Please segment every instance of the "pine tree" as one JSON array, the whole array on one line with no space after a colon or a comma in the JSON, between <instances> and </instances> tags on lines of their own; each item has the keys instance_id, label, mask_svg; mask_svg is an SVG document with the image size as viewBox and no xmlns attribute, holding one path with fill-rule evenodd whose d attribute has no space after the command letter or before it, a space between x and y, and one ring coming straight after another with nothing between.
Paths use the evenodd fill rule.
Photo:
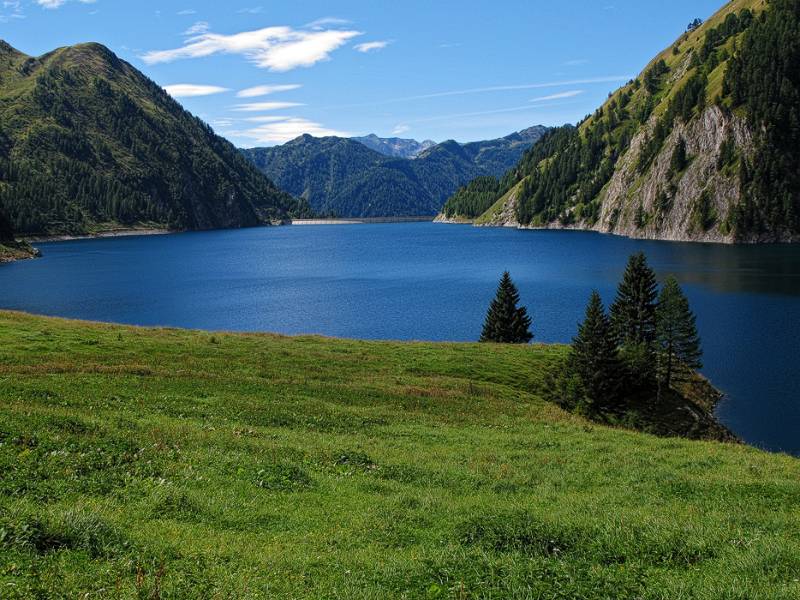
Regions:
<instances>
[{"instance_id":1,"label":"pine tree","mask_svg":"<svg viewBox=\"0 0 800 600\"><path fill-rule=\"evenodd\" d=\"M579 327L578 335L573 341L569 367L578 375L589 403L589 411L595 413L604 412L617 407L620 397L622 371L615 337L599 293L595 291L592 295L586 310L585 320Z\"/></svg>"},{"instance_id":2,"label":"pine tree","mask_svg":"<svg viewBox=\"0 0 800 600\"><path fill-rule=\"evenodd\" d=\"M693 371L701 368L702 349L696 326L696 318L690 308L688 300L674 277L670 276L664 283L659 299L657 314L657 340L658 360L659 394L664 390L668 390L677 376L688 369Z\"/></svg>"},{"instance_id":3,"label":"pine tree","mask_svg":"<svg viewBox=\"0 0 800 600\"><path fill-rule=\"evenodd\" d=\"M655 387L656 379L654 346L656 334L656 316L657 284L655 274L649 266L643 252L630 257L623 279L619 286L615 301L611 308L611 323L620 351L620 355L627 371L627 387L633 392L647 393Z\"/></svg>"},{"instance_id":4,"label":"pine tree","mask_svg":"<svg viewBox=\"0 0 800 600\"><path fill-rule=\"evenodd\" d=\"M521 344L528 344L533 338L530 328L532 321L528 315L525 307L517 307L520 299L519 293L508 272L504 272L497 290L496 297L492 302L488 311L480 340L482 342Z\"/></svg>"},{"instance_id":5,"label":"pine tree","mask_svg":"<svg viewBox=\"0 0 800 600\"><path fill-rule=\"evenodd\" d=\"M631 256L622 280L619 286L615 301L611 308L611 319L614 330L620 345L633 344L652 344L655 338L656 316L657 284L655 274L649 266L645 254L640 252Z\"/></svg>"}]
</instances>

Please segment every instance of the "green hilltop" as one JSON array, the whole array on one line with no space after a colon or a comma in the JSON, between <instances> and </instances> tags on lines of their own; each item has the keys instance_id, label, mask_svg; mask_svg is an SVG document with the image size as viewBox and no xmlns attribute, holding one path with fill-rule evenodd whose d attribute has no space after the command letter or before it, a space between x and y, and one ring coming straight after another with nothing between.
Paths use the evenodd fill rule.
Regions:
<instances>
[{"instance_id":1,"label":"green hilltop","mask_svg":"<svg viewBox=\"0 0 800 600\"><path fill-rule=\"evenodd\" d=\"M736 444L664 438L596 425L542 400L545 372L564 357L564 347L374 342L266 335L234 335L81 323L2 312L0 318L0 587L3 598L379 598L794 599L800 596L799 461Z\"/></svg>"},{"instance_id":2,"label":"green hilltop","mask_svg":"<svg viewBox=\"0 0 800 600\"><path fill-rule=\"evenodd\" d=\"M161 88L100 44L84 44L59 49L38 58L30 57L0 41L0 213L17 235L80 234L122 227L150 227L180 229L199 229L251 226L309 213L307 205L279 190L240 155L232 145L215 134L210 127L188 113Z\"/></svg>"},{"instance_id":3,"label":"green hilltop","mask_svg":"<svg viewBox=\"0 0 800 600\"><path fill-rule=\"evenodd\" d=\"M695 22L676 42L653 59L640 76L610 95L606 103L576 127L568 126L552 130L498 181L476 180L449 198L442 216L452 220L473 220L480 224L591 229L635 237L698 241L751 242L796 241L800 235L800 190L797 121L800 117L800 73L796 68L800 35L800 3L796 0L733 0L705 23Z\"/></svg>"}]
</instances>

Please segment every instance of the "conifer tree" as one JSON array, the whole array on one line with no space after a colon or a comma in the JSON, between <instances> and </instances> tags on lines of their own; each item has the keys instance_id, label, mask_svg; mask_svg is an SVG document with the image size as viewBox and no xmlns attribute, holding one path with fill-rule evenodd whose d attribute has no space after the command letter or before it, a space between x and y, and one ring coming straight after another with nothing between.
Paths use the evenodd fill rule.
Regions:
<instances>
[{"instance_id":1,"label":"conifer tree","mask_svg":"<svg viewBox=\"0 0 800 600\"><path fill-rule=\"evenodd\" d=\"M656 331L656 318L657 284L655 275L642 252L630 257L623 279L620 283L615 301L611 308L611 318L612 326L620 351L620 356L626 368L627 374L626 386L630 392L636 394L641 393L646 394L655 387L656 381L654 344Z\"/></svg>"},{"instance_id":2,"label":"conifer tree","mask_svg":"<svg viewBox=\"0 0 800 600\"><path fill-rule=\"evenodd\" d=\"M649 266L645 254L640 252L631 256L622 280L619 286L615 301L611 308L611 319L614 331L620 345L652 344L655 338L656 318L657 284L655 274Z\"/></svg>"},{"instance_id":3,"label":"conifer tree","mask_svg":"<svg viewBox=\"0 0 800 600\"><path fill-rule=\"evenodd\" d=\"M492 302L488 311L480 340L482 342L521 344L528 344L533 338L530 328L532 321L528 315L525 307L517 307L520 299L519 293L508 272L504 272L498 287L496 297Z\"/></svg>"},{"instance_id":4,"label":"conifer tree","mask_svg":"<svg viewBox=\"0 0 800 600\"><path fill-rule=\"evenodd\" d=\"M658 360L659 394L664 390L668 390L677 376L688 370L696 370L701 368L702 349L696 326L696 318L690 308L688 300L674 277L670 276L664 283L659 299L657 314L657 340Z\"/></svg>"},{"instance_id":5,"label":"conifer tree","mask_svg":"<svg viewBox=\"0 0 800 600\"><path fill-rule=\"evenodd\" d=\"M591 296L586 312L585 320L579 327L578 335L573 341L569 367L578 375L589 403L589 411L597 413L613 409L619 404L621 384L621 367L615 337L599 293L595 291Z\"/></svg>"}]
</instances>

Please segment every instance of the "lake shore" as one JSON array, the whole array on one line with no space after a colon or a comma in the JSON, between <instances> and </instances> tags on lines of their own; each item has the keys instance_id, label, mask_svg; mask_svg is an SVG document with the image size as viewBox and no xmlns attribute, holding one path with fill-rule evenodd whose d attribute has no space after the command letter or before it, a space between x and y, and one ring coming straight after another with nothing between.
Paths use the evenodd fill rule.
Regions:
<instances>
[{"instance_id":1,"label":"lake shore","mask_svg":"<svg viewBox=\"0 0 800 600\"><path fill-rule=\"evenodd\" d=\"M52 235L26 236L22 238L25 242L31 243L64 241L68 241L88 239L111 238L137 236L164 235L179 232L174 230L151 228L122 228L77 235L66 235L62 234Z\"/></svg>"},{"instance_id":2,"label":"lake shore","mask_svg":"<svg viewBox=\"0 0 800 600\"><path fill-rule=\"evenodd\" d=\"M415 223L432 222L435 216L423 216L421 217L377 217L355 218L305 219L296 219L289 221L289 225L338 225L369 224L409 223Z\"/></svg>"}]
</instances>

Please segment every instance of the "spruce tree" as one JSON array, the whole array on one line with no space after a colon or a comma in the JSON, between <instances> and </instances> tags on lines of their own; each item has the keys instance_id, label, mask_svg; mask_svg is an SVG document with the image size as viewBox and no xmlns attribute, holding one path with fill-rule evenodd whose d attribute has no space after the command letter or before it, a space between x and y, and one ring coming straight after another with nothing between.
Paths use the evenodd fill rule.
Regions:
<instances>
[{"instance_id":1,"label":"spruce tree","mask_svg":"<svg viewBox=\"0 0 800 600\"><path fill-rule=\"evenodd\" d=\"M591 296L586 312L585 320L579 327L578 335L573 341L570 359L570 367L579 377L588 401L590 412L599 413L618 408L621 388L621 367L615 337L599 293L595 291Z\"/></svg>"},{"instance_id":2,"label":"spruce tree","mask_svg":"<svg viewBox=\"0 0 800 600\"><path fill-rule=\"evenodd\" d=\"M622 280L619 286L615 301L611 308L611 320L619 345L634 344L652 344L655 338L656 320L657 284L655 274L649 266L645 254L640 252L631 256Z\"/></svg>"},{"instance_id":3,"label":"spruce tree","mask_svg":"<svg viewBox=\"0 0 800 600\"><path fill-rule=\"evenodd\" d=\"M620 283L615 301L611 308L611 318L612 326L620 351L620 355L627 372L627 386L632 394L646 394L655 387L656 380L654 347L656 331L656 313L657 289L656 276L648 264L644 253L638 253L630 257L623 279Z\"/></svg>"},{"instance_id":4,"label":"spruce tree","mask_svg":"<svg viewBox=\"0 0 800 600\"><path fill-rule=\"evenodd\" d=\"M520 299L519 293L508 272L504 272L498 287L495 299L492 302L488 311L480 340L482 342L506 343L515 344L528 344L533 338L530 328L532 321L528 315L525 307L517 307Z\"/></svg>"},{"instance_id":5,"label":"spruce tree","mask_svg":"<svg viewBox=\"0 0 800 600\"><path fill-rule=\"evenodd\" d=\"M657 336L659 393L670 388L673 381L680 377L687 369L693 371L701 368L702 349L696 326L696 318L690 308L688 300L674 277L670 276L664 283L659 299L657 314Z\"/></svg>"}]
</instances>

